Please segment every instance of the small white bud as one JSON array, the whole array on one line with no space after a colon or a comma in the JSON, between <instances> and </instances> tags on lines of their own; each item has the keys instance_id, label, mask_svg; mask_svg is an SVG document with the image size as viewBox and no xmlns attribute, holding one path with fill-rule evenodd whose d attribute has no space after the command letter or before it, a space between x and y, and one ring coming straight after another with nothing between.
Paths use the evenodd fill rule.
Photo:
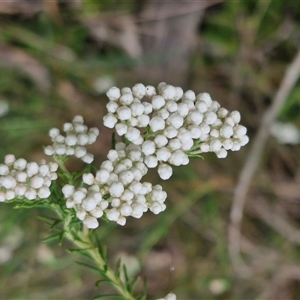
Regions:
<instances>
[{"instance_id":1,"label":"small white bud","mask_svg":"<svg viewBox=\"0 0 300 300\"><path fill-rule=\"evenodd\" d=\"M166 164L160 164L158 168L158 173L161 179L165 180L169 179L172 175L172 167L170 165Z\"/></svg>"},{"instance_id":2,"label":"small white bud","mask_svg":"<svg viewBox=\"0 0 300 300\"><path fill-rule=\"evenodd\" d=\"M190 110L188 105L185 103L180 103L178 104L178 108L177 112L184 118L187 116Z\"/></svg>"},{"instance_id":3,"label":"small white bud","mask_svg":"<svg viewBox=\"0 0 300 300\"><path fill-rule=\"evenodd\" d=\"M131 114L131 109L129 107L125 106L122 106L117 109L118 118L123 121L125 120L129 120L131 118L132 112Z\"/></svg>"},{"instance_id":4,"label":"small white bud","mask_svg":"<svg viewBox=\"0 0 300 300\"><path fill-rule=\"evenodd\" d=\"M83 219L83 224L88 228L93 229L97 228L99 225L99 224L96 218L91 216L86 216L84 220Z\"/></svg>"},{"instance_id":5,"label":"small white bud","mask_svg":"<svg viewBox=\"0 0 300 300\"><path fill-rule=\"evenodd\" d=\"M144 85L140 83L133 85L132 92L133 94L136 98L141 99L145 96L146 92L146 89Z\"/></svg>"},{"instance_id":6,"label":"small white bud","mask_svg":"<svg viewBox=\"0 0 300 300\"><path fill-rule=\"evenodd\" d=\"M163 132L163 133L166 137L170 139L176 137L178 133L177 129L176 129L172 126L167 126Z\"/></svg>"},{"instance_id":7,"label":"small white bud","mask_svg":"<svg viewBox=\"0 0 300 300\"><path fill-rule=\"evenodd\" d=\"M204 114L204 119L205 123L209 124L207 125L213 124L217 119L217 117L216 113L213 112L213 111L209 111Z\"/></svg>"},{"instance_id":8,"label":"small white bud","mask_svg":"<svg viewBox=\"0 0 300 300\"><path fill-rule=\"evenodd\" d=\"M109 210L106 214L107 218L111 221L117 221L120 215L120 212L115 208L113 208Z\"/></svg>"},{"instance_id":9,"label":"small white bud","mask_svg":"<svg viewBox=\"0 0 300 300\"><path fill-rule=\"evenodd\" d=\"M170 150L165 147L163 147L159 149L156 154L157 155L157 159L160 161L166 161L171 157L171 153Z\"/></svg>"},{"instance_id":10,"label":"small white bud","mask_svg":"<svg viewBox=\"0 0 300 300\"><path fill-rule=\"evenodd\" d=\"M34 176L33 178L32 176L30 183L33 188L38 189L42 187L44 183L44 181L43 177L39 176Z\"/></svg>"},{"instance_id":11,"label":"small white bud","mask_svg":"<svg viewBox=\"0 0 300 300\"><path fill-rule=\"evenodd\" d=\"M131 216L135 218L140 218L143 214L144 210L143 205L142 205L138 203L134 204L132 206L132 211Z\"/></svg>"},{"instance_id":12,"label":"small white bud","mask_svg":"<svg viewBox=\"0 0 300 300\"><path fill-rule=\"evenodd\" d=\"M176 90L174 86L170 85L165 85L167 86L162 87L160 92L163 97L167 100L173 100L176 94Z\"/></svg>"},{"instance_id":13,"label":"small white bud","mask_svg":"<svg viewBox=\"0 0 300 300\"><path fill-rule=\"evenodd\" d=\"M4 159L5 164L8 165L12 165L15 161L16 159L14 155L12 154L7 154Z\"/></svg>"},{"instance_id":14,"label":"small white bud","mask_svg":"<svg viewBox=\"0 0 300 300\"><path fill-rule=\"evenodd\" d=\"M149 123L150 127L152 132L156 132L160 130L163 130L165 127L165 121L160 117L156 116L152 118Z\"/></svg>"},{"instance_id":15,"label":"small white bud","mask_svg":"<svg viewBox=\"0 0 300 300\"><path fill-rule=\"evenodd\" d=\"M228 125L229 124L224 124L220 129L220 133L222 137L226 138L230 138L233 134L233 130L232 126Z\"/></svg>"},{"instance_id":16,"label":"small white bud","mask_svg":"<svg viewBox=\"0 0 300 300\"><path fill-rule=\"evenodd\" d=\"M155 95L152 99L152 106L154 110L158 110L164 106L166 102L165 101L164 97L163 97L160 95Z\"/></svg>"},{"instance_id":17,"label":"small white bud","mask_svg":"<svg viewBox=\"0 0 300 300\"><path fill-rule=\"evenodd\" d=\"M164 146L168 143L168 140L165 135L159 134L161 135L157 135L154 140L155 143L158 148L160 148Z\"/></svg>"},{"instance_id":18,"label":"small white bud","mask_svg":"<svg viewBox=\"0 0 300 300\"><path fill-rule=\"evenodd\" d=\"M232 111L229 116L232 118L236 125L237 124L241 121L241 116L239 112L237 111Z\"/></svg>"},{"instance_id":19,"label":"small white bud","mask_svg":"<svg viewBox=\"0 0 300 300\"><path fill-rule=\"evenodd\" d=\"M183 99L185 100L188 100L195 101L196 97L195 93L191 90L186 91L183 95Z\"/></svg>"},{"instance_id":20,"label":"small white bud","mask_svg":"<svg viewBox=\"0 0 300 300\"><path fill-rule=\"evenodd\" d=\"M32 200L36 199L37 195L37 194L36 190L35 190L31 188L27 190L25 194L25 196L28 200Z\"/></svg>"},{"instance_id":21,"label":"small white bud","mask_svg":"<svg viewBox=\"0 0 300 300\"><path fill-rule=\"evenodd\" d=\"M23 170L26 168L27 162L25 159L21 158L19 159L17 159L14 163L13 165L14 169L22 171Z\"/></svg>"},{"instance_id":22,"label":"small white bud","mask_svg":"<svg viewBox=\"0 0 300 300\"><path fill-rule=\"evenodd\" d=\"M142 104L144 107L144 113L148 115L149 114L153 111L153 108L151 103L146 102L142 102Z\"/></svg>"},{"instance_id":23,"label":"small white bud","mask_svg":"<svg viewBox=\"0 0 300 300\"><path fill-rule=\"evenodd\" d=\"M65 139L65 141L66 145L71 146L72 146L76 145L78 141L76 136L72 134L68 135Z\"/></svg>"},{"instance_id":24,"label":"small white bud","mask_svg":"<svg viewBox=\"0 0 300 300\"><path fill-rule=\"evenodd\" d=\"M93 174L91 173L86 173L84 174L83 174L82 178L83 182L87 184L87 185L91 185L93 184L95 179Z\"/></svg>"},{"instance_id":25,"label":"small white bud","mask_svg":"<svg viewBox=\"0 0 300 300\"><path fill-rule=\"evenodd\" d=\"M44 149L44 153L49 156L55 155L54 154L54 150L52 146L46 146Z\"/></svg>"},{"instance_id":26,"label":"small white bud","mask_svg":"<svg viewBox=\"0 0 300 300\"><path fill-rule=\"evenodd\" d=\"M119 100L122 105L129 106L133 101L133 96L131 92L129 93L125 92L127 93L125 93L121 96L120 100Z\"/></svg>"},{"instance_id":27,"label":"small white bud","mask_svg":"<svg viewBox=\"0 0 300 300\"><path fill-rule=\"evenodd\" d=\"M153 141L149 140L145 141L142 145L142 150L145 155L150 155L154 153L156 149L155 148L155 143Z\"/></svg>"},{"instance_id":28,"label":"small white bud","mask_svg":"<svg viewBox=\"0 0 300 300\"><path fill-rule=\"evenodd\" d=\"M212 104L212 100L209 94L207 93L202 93L198 94L196 98L197 100L201 100L206 102L207 106L210 106Z\"/></svg>"},{"instance_id":29,"label":"small white bud","mask_svg":"<svg viewBox=\"0 0 300 300\"><path fill-rule=\"evenodd\" d=\"M203 114L201 112L197 111L192 111L187 115L187 119L191 124L198 125L202 122L203 118Z\"/></svg>"},{"instance_id":30,"label":"small white bud","mask_svg":"<svg viewBox=\"0 0 300 300\"><path fill-rule=\"evenodd\" d=\"M55 128L52 128L51 130L50 128L49 135L52 139L55 139L59 134L60 136L60 132L59 129Z\"/></svg>"},{"instance_id":31,"label":"small white bud","mask_svg":"<svg viewBox=\"0 0 300 300\"><path fill-rule=\"evenodd\" d=\"M157 165L158 164L157 157L153 155L149 155L145 157L144 161L148 168L155 168Z\"/></svg>"},{"instance_id":32,"label":"small white bud","mask_svg":"<svg viewBox=\"0 0 300 300\"><path fill-rule=\"evenodd\" d=\"M137 116L141 116L144 112L144 107L141 103L137 102L133 102L130 107L132 116L137 117Z\"/></svg>"},{"instance_id":33,"label":"small white bud","mask_svg":"<svg viewBox=\"0 0 300 300\"><path fill-rule=\"evenodd\" d=\"M76 147L74 151L74 153L75 157L80 158L81 158L86 155L87 151L85 147Z\"/></svg>"},{"instance_id":34,"label":"small white bud","mask_svg":"<svg viewBox=\"0 0 300 300\"><path fill-rule=\"evenodd\" d=\"M86 154L82 157L82 161L88 164L92 163L94 159L94 156L92 154L88 153Z\"/></svg>"},{"instance_id":35,"label":"small white bud","mask_svg":"<svg viewBox=\"0 0 300 300\"><path fill-rule=\"evenodd\" d=\"M103 117L103 122L104 126L108 127L109 128L114 128L114 127L118 120L117 119L113 114L109 113Z\"/></svg>"},{"instance_id":36,"label":"small white bud","mask_svg":"<svg viewBox=\"0 0 300 300\"><path fill-rule=\"evenodd\" d=\"M88 197L83 200L81 204L83 209L87 211L91 211L96 208L97 204L97 203L95 199L91 197Z\"/></svg>"},{"instance_id":37,"label":"small white bud","mask_svg":"<svg viewBox=\"0 0 300 300\"><path fill-rule=\"evenodd\" d=\"M120 97L121 96L120 89L116 87L111 87L107 92L106 94L109 99L109 100L114 101L118 100Z\"/></svg>"},{"instance_id":38,"label":"small white bud","mask_svg":"<svg viewBox=\"0 0 300 300\"><path fill-rule=\"evenodd\" d=\"M0 175L4 176L2 175L8 175L9 174L9 170L8 166L4 164L0 164Z\"/></svg>"},{"instance_id":39,"label":"small white bud","mask_svg":"<svg viewBox=\"0 0 300 300\"><path fill-rule=\"evenodd\" d=\"M38 191L38 197L42 199L45 199L49 197L51 193L48 187L45 186L41 187Z\"/></svg>"},{"instance_id":40,"label":"small white bud","mask_svg":"<svg viewBox=\"0 0 300 300\"><path fill-rule=\"evenodd\" d=\"M146 87L146 91L145 89L146 93L146 96L150 97L154 97L152 96L156 95L156 91L155 87L149 85L147 86Z\"/></svg>"},{"instance_id":41,"label":"small white bud","mask_svg":"<svg viewBox=\"0 0 300 300\"><path fill-rule=\"evenodd\" d=\"M184 120L182 116L181 115L177 113L172 113L174 114L171 114L167 120L168 125L170 125L174 127L176 129L180 128L183 124Z\"/></svg>"},{"instance_id":42,"label":"small white bud","mask_svg":"<svg viewBox=\"0 0 300 300\"><path fill-rule=\"evenodd\" d=\"M137 128L131 127L129 127L125 135L126 138L130 141L132 141L138 139L140 136L140 132Z\"/></svg>"},{"instance_id":43,"label":"small white bud","mask_svg":"<svg viewBox=\"0 0 300 300\"><path fill-rule=\"evenodd\" d=\"M128 170L126 171L125 171L119 174L119 180L123 183L121 184L127 185L131 183L134 179L134 173Z\"/></svg>"},{"instance_id":44,"label":"small white bud","mask_svg":"<svg viewBox=\"0 0 300 300\"><path fill-rule=\"evenodd\" d=\"M107 111L110 113L115 113L117 109L119 106L117 102L113 101L109 101L106 105Z\"/></svg>"},{"instance_id":45,"label":"small white bud","mask_svg":"<svg viewBox=\"0 0 300 300\"><path fill-rule=\"evenodd\" d=\"M138 122L137 125L139 127L143 128L147 127L150 121L150 117L147 115L143 114L143 115L137 117Z\"/></svg>"},{"instance_id":46,"label":"small white bud","mask_svg":"<svg viewBox=\"0 0 300 300\"><path fill-rule=\"evenodd\" d=\"M56 145L55 149L55 153L58 155L64 155L66 154L66 150L67 150L65 146L66 145Z\"/></svg>"},{"instance_id":47,"label":"small white bud","mask_svg":"<svg viewBox=\"0 0 300 300\"><path fill-rule=\"evenodd\" d=\"M222 145L221 141L216 139L215 139L211 141L209 145L210 145L210 150L214 152L218 152L221 149Z\"/></svg>"},{"instance_id":48,"label":"small white bud","mask_svg":"<svg viewBox=\"0 0 300 300\"><path fill-rule=\"evenodd\" d=\"M247 132L247 128L245 126L241 125L237 125L234 129L234 134L238 137L240 138L241 137L245 136Z\"/></svg>"},{"instance_id":49,"label":"small white bud","mask_svg":"<svg viewBox=\"0 0 300 300\"><path fill-rule=\"evenodd\" d=\"M75 191L73 195L73 199L76 204L81 204L82 202L86 197L87 190L85 188L81 188L81 189Z\"/></svg>"},{"instance_id":50,"label":"small white bud","mask_svg":"<svg viewBox=\"0 0 300 300\"><path fill-rule=\"evenodd\" d=\"M74 186L70 184L65 184L67 185L64 185L62 189L62 193L64 194L65 198L68 198L72 196L75 190L75 187Z\"/></svg>"},{"instance_id":51,"label":"small white bud","mask_svg":"<svg viewBox=\"0 0 300 300\"><path fill-rule=\"evenodd\" d=\"M112 184L109 189L109 194L110 192L111 196L116 197L120 197L124 191L124 187L122 183L120 182L116 182L112 183Z\"/></svg>"},{"instance_id":52,"label":"small white bud","mask_svg":"<svg viewBox=\"0 0 300 300\"><path fill-rule=\"evenodd\" d=\"M227 151L223 148L220 149L220 150L216 152L217 157L220 158L225 158L227 155Z\"/></svg>"},{"instance_id":53,"label":"small white bud","mask_svg":"<svg viewBox=\"0 0 300 300\"><path fill-rule=\"evenodd\" d=\"M217 116L220 118L225 118L228 114L229 113L227 109L223 108L220 108L217 112Z\"/></svg>"},{"instance_id":54,"label":"small white bud","mask_svg":"<svg viewBox=\"0 0 300 300\"><path fill-rule=\"evenodd\" d=\"M183 95L183 91L181 87L175 87L175 95L174 100L177 101L181 99Z\"/></svg>"}]
</instances>

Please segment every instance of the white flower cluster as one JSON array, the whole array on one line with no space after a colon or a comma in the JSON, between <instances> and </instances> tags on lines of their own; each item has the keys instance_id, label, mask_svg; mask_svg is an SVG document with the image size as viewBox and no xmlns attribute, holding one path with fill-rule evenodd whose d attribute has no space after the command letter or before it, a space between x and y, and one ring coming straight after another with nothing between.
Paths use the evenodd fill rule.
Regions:
<instances>
[{"instance_id":1,"label":"white flower cluster","mask_svg":"<svg viewBox=\"0 0 300 300\"><path fill-rule=\"evenodd\" d=\"M76 157L82 159L86 163L91 163L95 157L92 154L88 153L85 147L87 145L93 144L96 140L99 134L99 129L94 127L95 128L88 128L84 123L83 116L76 116L71 123L65 123L63 129L66 134L64 137L57 128L53 128L49 131L49 135L53 141L53 145L44 148L45 154L51 156L55 155L62 156L70 156L74 155Z\"/></svg>"},{"instance_id":2,"label":"white flower cluster","mask_svg":"<svg viewBox=\"0 0 300 300\"><path fill-rule=\"evenodd\" d=\"M118 135L123 136L131 143L135 145L140 145L143 153L143 159L148 168L154 168L158 166L158 172L161 178L165 180L172 176L172 165L178 166L188 164L190 155L197 153L210 152L215 152L219 158L227 157L227 150L236 151L249 142L246 127L239 125L241 117L238 111L229 112L217 102L212 100L209 94L203 93L196 95L193 91L189 90L184 93L182 89L162 82L158 86L157 90L152 86L145 86L139 83L131 89L127 87L120 89L116 87L110 88L107 93L109 100L107 107L108 112L104 117L104 125L110 128L115 128Z\"/></svg>"},{"instance_id":3,"label":"white flower cluster","mask_svg":"<svg viewBox=\"0 0 300 300\"><path fill-rule=\"evenodd\" d=\"M58 167L57 163L51 162L47 164L44 160L39 165L35 162L28 162L22 158L16 159L14 155L10 154L5 156L4 164L0 164L0 202L3 202L7 200L12 200L17 197L23 197L29 200L40 199L44 199L50 197L50 189L51 181L57 179L57 175L56 172Z\"/></svg>"},{"instance_id":4,"label":"white flower cluster","mask_svg":"<svg viewBox=\"0 0 300 300\"><path fill-rule=\"evenodd\" d=\"M74 208L78 219L82 220L85 225L89 228L95 228L99 226L97 219L105 213L108 220L114 221L121 225L125 225L127 217L131 216L135 218L140 218L149 208L155 215L166 209L165 200L167 195L160 185L153 186L150 182L140 182L142 178L148 170L143 161L141 147L130 143L127 147L124 143L116 143L116 150L110 150L107 156L108 160L104 161L101 165L95 176L90 173L83 174L83 181L89 188L81 187L77 189L71 185L64 186L62 191L67 200L66 204L68 208Z\"/></svg>"},{"instance_id":5,"label":"white flower cluster","mask_svg":"<svg viewBox=\"0 0 300 300\"><path fill-rule=\"evenodd\" d=\"M158 300L176 300L177 298L175 294L173 293L169 293L168 295L163 298L157 299Z\"/></svg>"}]
</instances>

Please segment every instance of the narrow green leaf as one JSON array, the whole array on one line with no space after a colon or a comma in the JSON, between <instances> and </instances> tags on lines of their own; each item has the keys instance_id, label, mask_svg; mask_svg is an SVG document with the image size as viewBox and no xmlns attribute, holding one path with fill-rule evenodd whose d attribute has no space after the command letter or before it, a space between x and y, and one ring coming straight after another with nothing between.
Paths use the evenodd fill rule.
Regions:
<instances>
[{"instance_id":1,"label":"narrow green leaf","mask_svg":"<svg viewBox=\"0 0 300 300\"><path fill-rule=\"evenodd\" d=\"M99 279L101 280L97 280L95 283L95 286L98 287L101 283L110 282L112 281L108 279Z\"/></svg>"},{"instance_id":2,"label":"narrow green leaf","mask_svg":"<svg viewBox=\"0 0 300 300\"><path fill-rule=\"evenodd\" d=\"M88 250L91 250L91 248L86 248L82 249L78 248L71 248L69 249L68 250L68 251L73 252L84 252Z\"/></svg>"},{"instance_id":3,"label":"narrow green leaf","mask_svg":"<svg viewBox=\"0 0 300 300\"><path fill-rule=\"evenodd\" d=\"M100 273L102 274L103 272L102 270L97 268L97 267L92 266L83 262L80 262L76 261L76 263L89 269L95 272Z\"/></svg>"},{"instance_id":4,"label":"narrow green leaf","mask_svg":"<svg viewBox=\"0 0 300 300\"><path fill-rule=\"evenodd\" d=\"M115 275L118 277L120 277L121 271L121 259L118 259L116 266Z\"/></svg>"},{"instance_id":5,"label":"narrow green leaf","mask_svg":"<svg viewBox=\"0 0 300 300\"><path fill-rule=\"evenodd\" d=\"M129 282L127 287L128 291L133 292L133 290L134 290L139 278L140 277L133 277Z\"/></svg>"},{"instance_id":6,"label":"narrow green leaf","mask_svg":"<svg viewBox=\"0 0 300 300\"><path fill-rule=\"evenodd\" d=\"M39 218L39 219L47 221L54 221L52 222L57 221L61 221L61 220L56 218L44 215L41 215L37 217Z\"/></svg>"},{"instance_id":7,"label":"narrow green leaf","mask_svg":"<svg viewBox=\"0 0 300 300\"><path fill-rule=\"evenodd\" d=\"M105 262L106 260L106 252L107 254L106 249L106 247L105 246L101 246L99 243L98 248L99 250L98 251L101 257Z\"/></svg>"},{"instance_id":8,"label":"narrow green leaf","mask_svg":"<svg viewBox=\"0 0 300 300\"><path fill-rule=\"evenodd\" d=\"M57 219L57 220L53 222L53 223L50 227L50 229L52 229L56 227L56 226L62 222L62 220Z\"/></svg>"},{"instance_id":9,"label":"narrow green leaf","mask_svg":"<svg viewBox=\"0 0 300 300\"><path fill-rule=\"evenodd\" d=\"M65 231L61 231L60 235L59 236L59 245L63 244L62 243L63 238L65 234Z\"/></svg>"},{"instance_id":10,"label":"narrow green leaf","mask_svg":"<svg viewBox=\"0 0 300 300\"><path fill-rule=\"evenodd\" d=\"M130 283L130 278L129 278L126 266L123 263L122 267L124 276L125 282L126 287L129 292L132 292L133 287L132 286Z\"/></svg>"},{"instance_id":11,"label":"narrow green leaf","mask_svg":"<svg viewBox=\"0 0 300 300\"><path fill-rule=\"evenodd\" d=\"M43 239L42 238L42 242L48 242L58 239L60 239L61 233L60 231L59 233L57 233Z\"/></svg>"}]
</instances>

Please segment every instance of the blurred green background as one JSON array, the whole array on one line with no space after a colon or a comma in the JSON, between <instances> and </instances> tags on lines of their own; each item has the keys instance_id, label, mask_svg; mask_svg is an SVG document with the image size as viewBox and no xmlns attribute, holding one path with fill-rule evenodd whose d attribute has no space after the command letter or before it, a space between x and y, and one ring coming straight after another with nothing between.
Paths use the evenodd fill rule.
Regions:
<instances>
[{"instance_id":1,"label":"blurred green background","mask_svg":"<svg viewBox=\"0 0 300 300\"><path fill-rule=\"evenodd\" d=\"M96 166L102 162L110 146L110 131L103 127L102 118L105 113L106 90L113 85L120 87L131 86L138 82L156 85L162 81L199 92L207 92L224 107L242 112L242 125L247 126L251 142L242 151L229 153L226 159L217 159L214 154L205 155L204 159L191 159L191 165L177 168L171 180L161 183L168 193L167 210L158 216L148 214L140 220L131 220L123 227L103 223L97 230L107 248L112 264L121 256L132 273L147 277L149 300L161 297L174 290L179 299L300 299L300 154L300 88L299 81L278 114L279 128L283 124L289 124L288 130L270 137L248 194L242 226L241 252L251 271L247 278L233 271L228 252L228 228L234 188L264 113L271 104L286 70L300 47L300 1L290 0L237 1L233 0L169 1L76 0L72 1L46 0L0 1L0 154L1 160L8 152L32 161L44 158L42 147L50 142L47 133L51 127L59 127L77 114L83 115L88 125L100 127L100 137L90 150L94 153ZM40 241L49 234L49 227L37 217L48 212L41 210L15 210L12 205L1 204L0 215L0 299L89 299L110 289L105 286L95 287L96 276L75 263L79 258L67 252L68 244L44 244ZM147 176L153 183L160 181L154 171ZM75 170L83 166L77 161L68 167Z\"/></svg>"}]
</instances>

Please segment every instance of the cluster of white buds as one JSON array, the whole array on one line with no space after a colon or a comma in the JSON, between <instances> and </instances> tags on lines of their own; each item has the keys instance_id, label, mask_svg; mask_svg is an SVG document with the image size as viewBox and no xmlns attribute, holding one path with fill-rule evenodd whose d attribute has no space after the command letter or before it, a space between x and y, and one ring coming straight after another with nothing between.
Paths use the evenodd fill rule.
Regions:
<instances>
[{"instance_id":1,"label":"cluster of white buds","mask_svg":"<svg viewBox=\"0 0 300 300\"><path fill-rule=\"evenodd\" d=\"M139 83L131 89L127 87L121 89L114 87L108 90L107 95L109 99L107 106L108 113L104 117L104 125L110 128L115 128L118 135L123 136L132 144L140 145L143 153L143 159L148 168L154 168L158 166L158 172L161 178L165 180L172 176L172 165L178 166L188 164L189 156L206 152L215 152L219 158L227 157L227 150L237 151L249 141L246 128L239 124L241 118L238 110L230 113L217 102L212 100L209 94L203 93L196 95L193 91L189 90L184 93L182 89L162 82L158 86L157 90L152 86L145 86Z\"/></svg>"},{"instance_id":2,"label":"cluster of white buds","mask_svg":"<svg viewBox=\"0 0 300 300\"><path fill-rule=\"evenodd\" d=\"M101 165L95 176L91 173L83 174L83 182L89 186L87 189L82 187L78 189L71 185L64 186L63 191L64 195L67 200L67 207L75 209L77 217L89 228L95 228L99 225L97 219L105 213L108 220L114 221L121 225L125 225L127 217L131 216L135 218L140 218L148 209L155 214L162 212L167 207L164 203L167 195L160 185L153 186L150 182L141 182L142 177L149 171L143 161L141 147L133 144L126 145L120 142L116 144L116 150L110 150L107 156L108 160L104 161Z\"/></svg>"},{"instance_id":3,"label":"cluster of white buds","mask_svg":"<svg viewBox=\"0 0 300 300\"><path fill-rule=\"evenodd\" d=\"M44 199L50 197L50 189L51 181L57 179L57 175L56 172L58 167L57 163L51 162L47 164L44 160L39 165L35 162L28 162L22 158L16 159L14 155L10 154L5 156L4 164L0 164L0 202L11 200L17 197L23 197L29 200L40 199Z\"/></svg>"},{"instance_id":4,"label":"cluster of white buds","mask_svg":"<svg viewBox=\"0 0 300 300\"><path fill-rule=\"evenodd\" d=\"M99 129L95 127L93 128L88 128L84 123L83 116L75 116L72 123L64 123L63 131L66 133L64 137L57 128L53 128L49 131L49 135L53 141L53 145L44 148L45 154L51 156L55 155L60 156L74 156L81 159L86 163L91 163L95 157L92 154L88 153L85 147L87 145L93 144L96 140L99 134Z\"/></svg>"}]
</instances>

